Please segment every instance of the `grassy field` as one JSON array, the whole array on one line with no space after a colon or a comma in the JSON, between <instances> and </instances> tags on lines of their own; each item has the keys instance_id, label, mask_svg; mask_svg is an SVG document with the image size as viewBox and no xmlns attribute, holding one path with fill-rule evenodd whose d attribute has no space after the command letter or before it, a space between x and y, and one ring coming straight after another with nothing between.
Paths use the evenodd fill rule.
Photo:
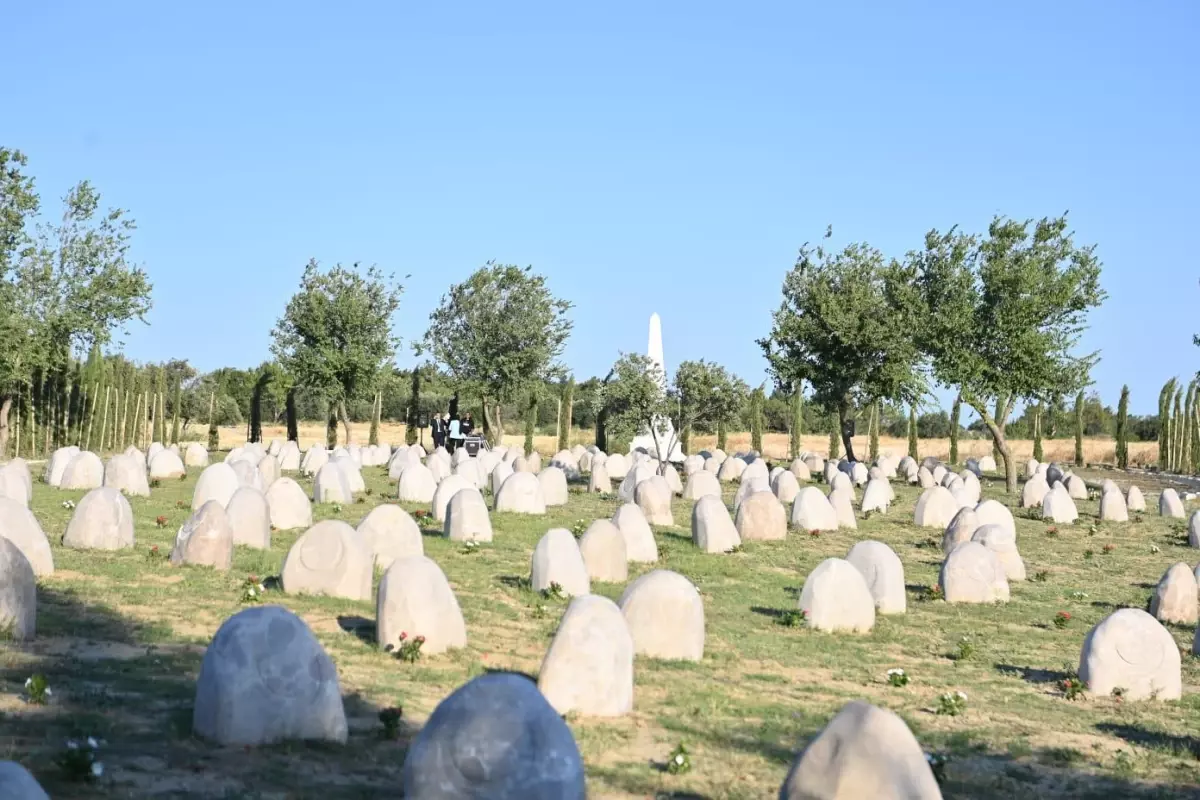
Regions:
<instances>
[{"instance_id":1,"label":"grassy field","mask_svg":"<svg viewBox=\"0 0 1200 800\"><path fill-rule=\"evenodd\" d=\"M1119 606L1144 606L1155 583L1172 562L1197 560L1178 523L1150 515L1125 525L1097 524L1097 502L1080 502L1081 522L1051 534L1045 524L1017 511L1018 542L1033 581L1014 585L1009 605L957 606L918 599L938 579L941 531L918 530L910 523L917 490L901 486L891 513L859 520L859 529L812 536L794 531L784 543L749 543L739 554L701 555L689 540L690 503L675 502L676 527L656 530L664 565L698 584L706 605L707 645L701 664L637 660L634 713L616 720L569 719L586 762L591 797L774 797L794 754L845 702L861 697L902 714L925 748L947 754L946 798L1200 797L1200 659L1184 655L1184 699L1168 703L1123 703L1109 696L1068 701L1056 684L1078 661L1080 644L1088 628ZM278 533L269 552L238 548L232 572L172 567L149 548L166 554L187 512L196 474L131 502L137 519L137 549L114 553L69 551L57 545L71 513L62 504L83 494L35 486L34 509L53 545L57 571L39 585L38 639L0 650L0 757L25 763L55 798L112 797L360 798L398 795L406 739L449 691L489 669L511 669L535 675L564 606L525 589L532 547L546 529L612 515L617 501L579 494L544 518L494 515L495 542L470 555L429 529L425 552L443 567L459 597L471 639L468 648L408 665L375 648L372 604L268 593L267 602L283 604L304 617L337 664L352 734L348 746L290 744L254 750L214 747L190 736L194 686L204 647L223 620L243 607L241 585L248 575L274 576L298 532ZM881 617L870 635L829 635L781 625L782 613L794 607L805 576L822 558L844 555L853 543L869 537L891 544L904 562L911 603L905 616ZM69 783L54 762L67 737L100 737L106 774L96 785ZM356 505L317 507L316 517L357 521L394 491L382 468L365 468L371 495ZM380 739L377 711L395 704L404 707L405 732L397 743ZM46 676L54 694L45 707L25 704L23 684L35 672ZM672 777L659 766L681 741L692 751L692 772ZM969 695L966 713L953 717L934 714L938 695L958 689ZM884 675L897 666L912 678L907 688L891 688ZM1192 629L1175 628L1176 642L1190 653ZM616 599L624 586L593 584L593 590ZM1050 624L1060 610L1074 618L1065 630ZM1001 497L999 481L985 482L985 496ZM974 652L957 658L965 636ZM631 564L631 580L646 569Z\"/></svg>"}]
</instances>

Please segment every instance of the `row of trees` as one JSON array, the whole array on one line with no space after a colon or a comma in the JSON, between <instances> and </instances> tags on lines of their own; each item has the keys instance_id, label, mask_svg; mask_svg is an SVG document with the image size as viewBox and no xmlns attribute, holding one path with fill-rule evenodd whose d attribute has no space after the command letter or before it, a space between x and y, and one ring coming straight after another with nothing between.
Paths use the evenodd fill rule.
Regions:
<instances>
[{"instance_id":1,"label":"row of trees","mask_svg":"<svg viewBox=\"0 0 1200 800\"><path fill-rule=\"evenodd\" d=\"M1065 216L1025 222L996 217L984 236L932 230L925 237L924 248L910 252L903 260L889 259L867 244L852 244L839 251L803 246L796 264L784 279L782 306L775 312L770 335L759 342L779 387L811 386L814 400L838 414L845 454L854 458L852 411L885 400L913 404L936 384L951 390L982 419L1005 466L1007 490L1016 490L1017 469L1006 434L1009 419L1018 402L1036 404L1072 395L1086 386L1096 355L1075 352L1088 312L1101 303L1105 295L1099 284L1100 264L1091 246L1075 246Z\"/></svg>"},{"instance_id":2,"label":"row of trees","mask_svg":"<svg viewBox=\"0 0 1200 800\"><path fill-rule=\"evenodd\" d=\"M86 180L77 184L63 197L61 214L56 222L39 222L42 202L33 177L27 173L28 160L21 152L0 146L0 436L0 455L9 452L9 442L24 420L26 445L42 448L79 438L82 430L105 438L140 416L125 410L133 397L140 399L148 419L150 386L139 370L98 373L98 354L129 321L142 320L150 307L151 284L144 270L129 260L130 238L137 225L124 209L101 209L101 194ZM96 425L95 415L104 413L102 390L112 411ZM94 353L86 368L72 354ZM115 417L117 402L122 403L121 418Z\"/></svg>"}]
</instances>

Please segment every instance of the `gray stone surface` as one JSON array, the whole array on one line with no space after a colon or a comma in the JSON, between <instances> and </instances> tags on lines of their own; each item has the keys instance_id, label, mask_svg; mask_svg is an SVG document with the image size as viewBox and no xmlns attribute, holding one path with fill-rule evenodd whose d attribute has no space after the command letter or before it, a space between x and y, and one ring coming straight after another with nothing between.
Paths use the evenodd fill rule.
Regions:
<instances>
[{"instance_id":1,"label":"gray stone surface","mask_svg":"<svg viewBox=\"0 0 1200 800\"><path fill-rule=\"evenodd\" d=\"M942 565L938 580L948 603L982 603L1007 602L1009 598L1009 587L1004 568L995 553L979 542L971 541L957 545L947 556Z\"/></svg>"},{"instance_id":2,"label":"gray stone surface","mask_svg":"<svg viewBox=\"0 0 1200 800\"><path fill-rule=\"evenodd\" d=\"M388 568L380 582L377 597L376 638L381 648L399 648L402 634L409 640L425 636L421 651L425 655L434 655L467 646L466 628L458 601L444 573L434 561L421 554L396 559Z\"/></svg>"},{"instance_id":3,"label":"gray stone surface","mask_svg":"<svg viewBox=\"0 0 1200 800\"><path fill-rule=\"evenodd\" d=\"M705 639L705 618L703 601L696 587L684 576L668 570L654 570L640 577L627 587L621 597L619 604L628 625L636 654L654 658L700 661L703 656Z\"/></svg>"},{"instance_id":4,"label":"gray stone surface","mask_svg":"<svg viewBox=\"0 0 1200 800\"><path fill-rule=\"evenodd\" d=\"M559 467L552 465L546 467L538 473L538 480L541 486L546 507L564 506L568 501L568 487L566 473Z\"/></svg>"},{"instance_id":5,"label":"gray stone surface","mask_svg":"<svg viewBox=\"0 0 1200 800\"><path fill-rule=\"evenodd\" d=\"M371 510L359 523L356 530L361 540L372 556L377 567L386 570L396 559L424 555L421 530L415 520L400 506L392 504L382 504Z\"/></svg>"},{"instance_id":6,"label":"gray stone surface","mask_svg":"<svg viewBox=\"0 0 1200 800\"><path fill-rule=\"evenodd\" d=\"M919 527L932 527L944 530L950 523L960 507L949 490L940 486L934 486L925 490L918 499L914 511L914 523Z\"/></svg>"},{"instance_id":7,"label":"gray stone surface","mask_svg":"<svg viewBox=\"0 0 1200 800\"><path fill-rule=\"evenodd\" d=\"M31 564L18 546L6 538L0 537L0 630L6 631L6 638L18 641L32 640L36 633L37 607L37 580Z\"/></svg>"},{"instance_id":8,"label":"gray stone surface","mask_svg":"<svg viewBox=\"0 0 1200 800\"><path fill-rule=\"evenodd\" d=\"M149 475L151 479L167 480L178 479L186 474L186 468L181 458L173 451L164 449L148 460Z\"/></svg>"},{"instance_id":9,"label":"gray stone surface","mask_svg":"<svg viewBox=\"0 0 1200 800\"><path fill-rule=\"evenodd\" d=\"M1114 688L1122 688L1124 700L1139 700L1149 698L1160 700L1178 700L1182 693L1181 662L1180 652L1170 632L1152 616L1141 609L1124 608L1115 611L1095 626L1087 635L1083 643L1078 674L1090 693L1101 698L1108 698Z\"/></svg>"},{"instance_id":10,"label":"gray stone surface","mask_svg":"<svg viewBox=\"0 0 1200 800\"><path fill-rule=\"evenodd\" d=\"M130 496L139 496L146 497L150 495L150 489L146 471L135 456L120 454L111 457L105 466L103 486L116 489Z\"/></svg>"},{"instance_id":11,"label":"gray stone surface","mask_svg":"<svg viewBox=\"0 0 1200 800\"><path fill-rule=\"evenodd\" d=\"M780 790L779 800L942 800L940 788L921 747L903 720L895 714L862 701L853 701L845 706L796 758Z\"/></svg>"},{"instance_id":12,"label":"gray stone surface","mask_svg":"<svg viewBox=\"0 0 1200 800\"><path fill-rule=\"evenodd\" d=\"M942 543L943 552L947 554L953 550L958 544L969 541L981 524L975 509L969 507L959 508L944 532Z\"/></svg>"},{"instance_id":13,"label":"gray stone surface","mask_svg":"<svg viewBox=\"0 0 1200 800\"><path fill-rule=\"evenodd\" d=\"M47 576L54 573L54 565L51 547L38 521L32 511L19 502L6 498L0 498L0 536L10 541L19 549L29 562L36 576Z\"/></svg>"},{"instance_id":14,"label":"gray stone surface","mask_svg":"<svg viewBox=\"0 0 1200 800\"><path fill-rule=\"evenodd\" d=\"M409 464L400 476L398 481L397 494L399 500L403 502L416 503L432 503L437 483L431 470L424 464L418 462Z\"/></svg>"},{"instance_id":15,"label":"gray stone surface","mask_svg":"<svg viewBox=\"0 0 1200 800\"><path fill-rule=\"evenodd\" d=\"M535 683L520 675L509 673L489 673L473 679L441 702L409 746L403 768L403 797L416 800L585 800L586 790L583 763L569 727L545 699Z\"/></svg>"},{"instance_id":16,"label":"gray stone surface","mask_svg":"<svg viewBox=\"0 0 1200 800\"><path fill-rule=\"evenodd\" d=\"M269 486L265 496L270 510L270 524L280 531L307 528L312 525L312 507L307 495L301 486L291 477L281 477Z\"/></svg>"},{"instance_id":17,"label":"gray stone surface","mask_svg":"<svg viewBox=\"0 0 1200 800\"><path fill-rule=\"evenodd\" d=\"M802 489L793 502L790 518L790 523L792 527L805 531L829 531L838 529L838 521L836 512L826 496L817 488L813 486L807 486Z\"/></svg>"},{"instance_id":18,"label":"gray stone surface","mask_svg":"<svg viewBox=\"0 0 1200 800\"><path fill-rule=\"evenodd\" d=\"M905 614L907 604L903 564L895 552L887 545L879 541L865 540L854 544L845 559L861 573L875 602L876 610L882 614Z\"/></svg>"},{"instance_id":19,"label":"gray stone surface","mask_svg":"<svg viewBox=\"0 0 1200 800\"><path fill-rule=\"evenodd\" d=\"M344 521L325 520L315 524L295 542L285 557L281 571L282 590L290 594L309 594L342 597L353 600L370 600L372 595L373 556L360 535Z\"/></svg>"},{"instance_id":20,"label":"gray stone surface","mask_svg":"<svg viewBox=\"0 0 1200 800\"><path fill-rule=\"evenodd\" d=\"M540 482L535 473L516 470L503 484L495 495L494 506L495 511L503 513L518 513L534 515L542 515L546 513L546 505Z\"/></svg>"},{"instance_id":21,"label":"gray stone surface","mask_svg":"<svg viewBox=\"0 0 1200 800\"><path fill-rule=\"evenodd\" d=\"M276 605L247 608L224 621L205 653L197 683L192 728L198 736L223 745L256 746L291 740L326 740L345 743L348 731L336 668L305 623L289 611Z\"/></svg>"},{"instance_id":22,"label":"gray stone surface","mask_svg":"<svg viewBox=\"0 0 1200 800\"><path fill-rule=\"evenodd\" d=\"M1026 577L1026 571L1024 563L1017 549L1015 536L1013 531L1000 524L991 523L982 525L973 533L972 541L982 544L995 554L1005 572L1005 576L1008 581L1024 581Z\"/></svg>"},{"instance_id":23,"label":"gray stone surface","mask_svg":"<svg viewBox=\"0 0 1200 800\"><path fill-rule=\"evenodd\" d=\"M229 464L224 462L219 462L210 465L203 470L198 479L193 493L192 510L197 510L209 500L215 500L223 506L227 505L235 491L239 488L240 484L237 474Z\"/></svg>"},{"instance_id":24,"label":"gray stone surface","mask_svg":"<svg viewBox=\"0 0 1200 800\"><path fill-rule=\"evenodd\" d=\"M585 716L614 717L629 713L633 707L633 675L634 645L625 618L616 604L601 595L583 595L572 599L539 670L538 687L554 709L561 714L574 712Z\"/></svg>"},{"instance_id":25,"label":"gray stone surface","mask_svg":"<svg viewBox=\"0 0 1200 800\"><path fill-rule=\"evenodd\" d=\"M706 495L721 496L721 489L720 482L712 472L705 470L701 470L689 476L688 481L683 493L683 498L689 500L696 500Z\"/></svg>"},{"instance_id":26,"label":"gray stone surface","mask_svg":"<svg viewBox=\"0 0 1200 800\"><path fill-rule=\"evenodd\" d=\"M85 549L114 550L133 547L135 543L133 516L132 510L127 500L119 491L109 488L100 488L88 492L77 504L62 541L63 546L72 548Z\"/></svg>"},{"instance_id":27,"label":"gray stone surface","mask_svg":"<svg viewBox=\"0 0 1200 800\"><path fill-rule=\"evenodd\" d=\"M534 591L542 591L550 588L551 583L558 583L566 594L574 596L587 595L590 591L590 580L577 542L572 533L564 528L556 528L548 531L539 541L534 550L531 561L531 584Z\"/></svg>"},{"instance_id":28,"label":"gray stone surface","mask_svg":"<svg viewBox=\"0 0 1200 800\"><path fill-rule=\"evenodd\" d=\"M50 800L49 796L42 788L35 778L21 765L12 761L0 761L0 796L6 800Z\"/></svg>"},{"instance_id":29,"label":"gray stone surface","mask_svg":"<svg viewBox=\"0 0 1200 800\"><path fill-rule=\"evenodd\" d=\"M735 522L735 526L742 541L753 540L786 540L788 522L786 510L774 494L768 491L754 492L744 500L738 508Z\"/></svg>"},{"instance_id":30,"label":"gray stone surface","mask_svg":"<svg viewBox=\"0 0 1200 800\"><path fill-rule=\"evenodd\" d=\"M1198 595L1197 582L1191 567L1181 561L1170 567L1163 575L1150 599L1149 612L1159 621L1185 625L1195 625L1198 618Z\"/></svg>"},{"instance_id":31,"label":"gray stone surface","mask_svg":"<svg viewBox=\"0 0 1200 800\"><path fill-rule=\"evenodd\" d=\"M723 502L715 496L707 495L695 502L692 510L691 527L693 543L704 552L712 554L728 552L741 544L740 535Z\"/></svg>"},{"instance_id":32,"label":"gray stone surface","mask_svg":"<svg viewBox=\"0 0 1200 800\"><path fill-rule=\"evenodd\" d=\"M493 531L487 506L482 494L478 490L467 488L455 493L447 507L446 518L443 528L444 535L452 541L464 541L491 542L493 538Z\"/></svg>"},{"instance_id":33,"label":"gray stone surface","mask_svg":"<svg viewBox=\"0 0 1200 800\"><path fill-rule=\"evenodd\" d=\"M805 612L807 625L815 629L829 632L844 631L864 633L873 628L876 612L875 601L862 573L846 560L833 558L823 560L806 578L799 599L799 608Z\"/></svg>"},{"instance_id":34,"label":"gray stone surface","mask_svg":"<svg viewBox=\"0 0 1200 800\"><path fill-rule=\"evenodd\" d=\"M103 483L104 471L103 463L95 453L83 451L71 458L63 471L61 481L58 486L62 489L88 490L100 487Z\"/></svg>"},{"instance_id":35,"label":"gray stone surface","mask_svg":"<svg viewBox=\"0 0 1200 800\"><path fill-rule=\"evenodd\" d=\"M609 520L601 519L592 522L579 541L579 548L590 580L605 582L625 582L628 577L628 561L626 544L624 535L618 527Z\"/></svg>"},{"instance_id":36,"label":"gray stone surface","mask_svg":"<svg viewBox=\"0 0 1200 800\"><path fill-rule=\"evenodd\" d=\"M231 568L233 547L233 534L225 509L215 500L207 503L191 515L177 533L170 559L173 565L209 566L221 570L227 570Z\"/></svg>"},{"instance_id":37,"label":"gray stone surface","mask_svg":"<svg viewBox=\"0 0 1200 800\"><path fill-rule=\"evenodd\" d=\"M265 495L252 487L241 487L234 494L224 511L232 534L233 544L264 550L270 549L271 535L271 512Z\"/></svg>"},{"instance_id":38,"label":"gray stone surface","mask_svg":"<svg viewBox=\"0 0 1200 800\"><path fill-rule=\"evenodd\" d=\"M1178 518L1182 519L1185 515L1184 507L1177 491L1173 488L1167 488L1162 490L1159 499L1159 514L1164 517Z\"/></svg>"},{"instance_id":39,"label":"gray stone surface","mask_svg":"<svg viewBox=\"0 0 1200 800\"><path fill-rule=\"evenodd\" d=\"M627 561L654 564L658 559L657 542L643 512L636 504L627 503L618 508L611 520L621 532L625 540Z\"/></svg>"}]
</instances>

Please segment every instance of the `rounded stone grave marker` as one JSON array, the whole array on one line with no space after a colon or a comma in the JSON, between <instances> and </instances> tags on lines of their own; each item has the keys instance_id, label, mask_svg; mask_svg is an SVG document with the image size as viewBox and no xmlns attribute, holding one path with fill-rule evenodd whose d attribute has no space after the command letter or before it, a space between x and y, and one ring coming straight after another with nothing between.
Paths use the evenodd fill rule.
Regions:
<instances>
[{"instance_id":1,"label":"rounded stone grave marker","mask_svg":"<svg viewBox=\"0 0 1200 800\"><path fill-rule=\"evenodd\" d=\"M134 547L135 539L132 509L127 500L119 491L109 488L100 488L88 492L77 504L62 541L64 547L83 549L114 550Z\"/></svg>"},{"instance_id":2,"label":"rounded stone grave marker","mask_svg":"<svg viewBox=\"0 0 1200 800\"><path fill-rule=\"evenodd\" d=\"M1125 700L1155 699L1162 700L1180 699L1182 692L1181 665L1180 653L1171 634L1152 616L1141 609L1123 608L1112 613L1093 628L1084 639L1078 672L1080 679L1094 696L1107 697L1119 687Z\"/></svg>"},{"instance_id":3,"label":"rounded stone grave marker","mask_svg":"<svg viewBox=\"0 0 1200 800\"><path fill-rule=\"evenodd\" d=\"M587 716L612 717L629 713L633 706L633 641L621 610L608 598L597 595L584 595L572 599L539 670L538 687L552 707L560 714L574 712Z\"/></svg>"},{"instance_id":4,"label":"rounded stone grave marker","mask_svg":"<svg viewBox=\"0 0 1200 800\"><path fill-rule=\"evenodd\" d=\"M821 562L806 578L799 599L799 608L804 611L807 624L814 629L832 632L836 631L867 632L874 626L876 612L875 601L861 572L845 559L829 558Z\"/></svg>"},{"instance_id":5,"label":"rounded stone grave marker","mask_svg":"<svg viewBox=\"0 0 1200 800\"><path fill-rule=\"evenodd\" d=\"M943 561L939 576L939 584L942 588L947 603L982 603L1007 602L1009 598L1009 587L1004 568L995 553L979 542L971 541L956 546Z\"/></svg>"},{"instance_id":6,"label":"rounded stone grave marker","mask_svg":"<svg viewBox=\"0 0 1200 800\"><path fill-rule=\"evenodd\" d=\"M377 640L381 648L399 648L402 642L425 636L420 653L432 655L467 646L467 636L465 624L458 601L444 573L434 561L422 555L412 555L394 560L380 581L377 598Z\"/></svg>"},{"instance_id":7,"label":"rounded stone grave marker","mask_svg":"<svg viewBox=\"0 0 1200 800\"><path fill-rule=\"evenodd\" d=\"M372 554L356 531L346 523L338 520L325 520L315 524L297 539L285 557L281 571L282 590L290 594L324 595L355 600L371 600L373 561Z\"/></svg>"}]
</instances>

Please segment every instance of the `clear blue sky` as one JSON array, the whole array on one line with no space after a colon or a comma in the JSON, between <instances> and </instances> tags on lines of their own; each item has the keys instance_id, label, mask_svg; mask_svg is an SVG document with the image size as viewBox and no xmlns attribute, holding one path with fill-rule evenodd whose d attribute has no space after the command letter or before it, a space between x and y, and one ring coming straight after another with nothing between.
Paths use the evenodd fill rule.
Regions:
<instances>
[{"instance_id":1,"label":"clear blue sky","mask_svg":"<svg viewBox=\"0 0 1200 800\"><path fill-rule=\"evenodd\" d=\"M577 308L566 360L580 378L605 371L621 350L643 350L649 313L662 314L668 370L684 358L713 358L755 383L765 376L755 338L763 335L798 246L833 225L836 241L865 240L899 257L931 227L982 230L996 212L1024 219L1069 211L1080 241L1098 243L1109 300L1095 316L1084 346L1104 351L1095 382L1108 403L1130 382L1136 412L1154 412L1162 381L1199 367L1200 291L1194 245L1200 211L1200 4L1174 3L603 3L454 3L17 3L4 11L6 78L0 108L0 143L26 150L48 209L79 178L93 179L107 203L130 209L139 222L135 251L156 284L150 325L133 327L125 349L136 360L188 357L199 368L254 365L268 356L269 333L308 260L375 263L410 278L395 327L404 338L403 366L443 291L489 259L534 266Z\"/></svg>"}]
</instances>

